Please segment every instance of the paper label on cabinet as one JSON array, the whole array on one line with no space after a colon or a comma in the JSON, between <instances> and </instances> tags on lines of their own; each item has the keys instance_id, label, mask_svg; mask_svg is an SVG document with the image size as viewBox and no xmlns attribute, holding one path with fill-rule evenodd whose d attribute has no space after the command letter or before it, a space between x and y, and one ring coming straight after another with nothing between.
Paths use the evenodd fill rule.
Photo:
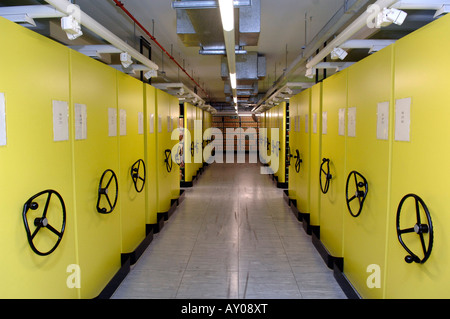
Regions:
<instances>
[{"instance_id":1,"label":"paper label on cabinet","mask_svg":"<svg viewBox=\"0 0 450 319\"><path fill-rule=\"evenodd\" d=\"M54 141L64 141L69 140L69 109L68 102L64 101L60 101L52 100L53 116L53 136Z\"/></svg>"},{"instance_id":2,"label":"paper label on cabinet","mask_svg":"<svg viewBox=\"0 0 450 319\"><path fill-rule=\"evenodd\" d=\"M143 112L138 112L138 134L140 135L144 134L144 116Z\"/></svg>"},{"instance_id":3,"label":"paper label on cabinet","mask_svg":"<svg viewBox=\"0 0 450 319\"><path fill-rule=\"evenodd\" d=\"M356 137L356 107L350 107L352 108L348 108L348 131L347 133L349 137Z\"/></svg>"},{"instance_id":4,"label":"paper label on cabinet","mask_svg":"<svg viewBox=\"0 0 450 319\"><path fill-rule=\"evenodd\" d=\"M161 133L162 131L162 116L160 115L158 115L158 132Z\"/></svg>"},{"instance_id":5,"label":"paper label on cabinet","mask_svg":"<svg viewBox=\"0 0 450 319\"><path fill-rule=\"evenodd\" d=\"M87 139L87 106L84 104L74 104L74 110L75 120L74 118L75 126L75 140L82 140Z\"/></svg>"},{"instance_id":6,"label":"paper label on cabinet","mask_svg":"<svg viewBox=\"0 0 450 319\"><path fill-rule=\"evenodd\" d=\"M149 119L149 133L154 133L154 114L150 114Z\"/></svg>"},{"instance_id":7,"label":"paper label on cabinet","mask_svg":"<svg viewBox=\"0 0 450 319\"><path fill-rule=\"evenodd\" d=\"M305 133L308 133L309 127L309 121L307 113L305 116Z\"/></svg>"},{"instance_id":8,"label":"paper label on cabinet","mask_svg":"<svg viewBox=\"0 0 450 319\"><path fill-rule=\"evenodd\" d=\"M396 100L395 113L395 141L410 141L410 126L411 98L402 99Z\"/></svg>"},{"instance_id":9,"label":"paper label on cabinet","mask_svg":"<svg viewBox=\"0 0 450 319\"><path fill-rule=\"evenodd\" d=\"M322 114L322 134L327 134L327 111L324 111Z\"/></svg>"},{"instance_id":10,"label":"paper label on cabinet","mask_svg":"<svg viewBox=\"0 0 450 319\"><path fill-rule=\"evenodd\" d=\"M6 106L5 95L4 93L0 93L0 146L4 146L7 144L6 125Z\"/></svg>"},{"instance_id":11,"label":"paper label on cabinet","mask_svg":"<svg viewBox=\"0 0 450 319\"><path fill-rule=\"evenodd\" d=\"M340 136L345 136L345 108L341 108L340 110L339 108L339 132L338 132Z\"/></svg>"},{"instance_id":12,"label":"paper label on cabinet","mask_svg":"<svg viewBox=\"0 0 450 319\"><path fill-rule=\"evenodd\" d=\"M111 137L117 136L117 109L113 108L108 108L108 136Z\"/></svg>"},{"instance_id":13,"label":"paper label on cabinet","mask_svg":"<svg viewBox=\"0 0 450 319\"><path fill-rule=\"evenodd\" d=\"M120 109L119 118L119 130L120 136L125 136L127 133L127 122L126 124L127 117L126 110L124 109Z\"/></svg>"},{"instance_id":14,"label":"paper label on cabinet","mask_svg":"<svg viewBox=\"0 0 450 319\"><path fill-rule=\"evenodd\" d=\"M170 116L167 116L167 131L169 134L172 130L172 120Z\"/></svg>"},{"instance_id":15,"label":"paper label on cabinet","mask_svg":"<svg viewBox=\"0 0 450 319\"><path fill-rule=\"evenodd\" d=\"M316 134L317 132L317 113L313 113L312 123L313 127L313 133Z\"/></svg>"},{"instance_id":16,"label":"paper label on cabinet","mask_svg":"<svg viewBox=\"0 0 450 319\"><path fill-rule=\"evenodd\" d=\"M381 102L383 103L378 103L377 110L377 139L384 140L388 140L389 132L389 102Z\"/></svg>"}]
</instances>

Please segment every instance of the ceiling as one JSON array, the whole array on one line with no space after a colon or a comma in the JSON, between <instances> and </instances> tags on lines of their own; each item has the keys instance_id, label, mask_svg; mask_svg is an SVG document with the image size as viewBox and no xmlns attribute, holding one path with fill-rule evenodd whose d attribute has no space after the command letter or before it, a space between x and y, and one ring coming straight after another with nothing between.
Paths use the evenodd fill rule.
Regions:
<instances>
[{"instance_id":1,"label":"ceiling","mask_svg":"<svg viewBox=\"0 0 450 319\"><path fill-rule=\"evenodd\" d=\"M189 78L112 0L76 0L72 2L128 44L138 50L141 35L152 44L151 60L159 66L158 77L151 79L152 84L165 83L182 83L195 92L209 104L220 111L229 110L232 105L226 98L225 87L227 83L221 76L221 62L223 55L199 55L200 46L186 46L181 36L177 34L177 10L172 8L172 0L121 0L124 6L185 70L195 81ZM257 80L257 100L260 104L273 92L287 82L312 82L316 79L305 78L305 69L296 65L303 52L314 45L323 47L324 43L315 43L318 34L330 26L329 21L341 23L340 29L356 18L359 13L349 11L345 12L350 3L363 3L361 10L365 11L367 5L375 1L321 0L260 0L260 31L256 45L243 47L248 52L256 52L265 58L265 75ZM408 18L402 26L392 25L386 28L366 31L364 37L387 39L397 39L433 20L434 11L415 11L409 13ZM84 36L70 42L64 32L59 28L59 19L39 19L33 29L67 45L102 43L101 39L83 28ZM48 4L44 1L29 0L0 0L0 6ZM356 61L368 55L368 50L353 49L344 61ZM203 26L206 31L221 27L221 20L212 18L207 26ZM239 111L251 111L256 104L241 103ZM207 9L217 18L219 9ZM113 57L110 63L115 63L118 57Z\"/></svg>"}]
</instances>

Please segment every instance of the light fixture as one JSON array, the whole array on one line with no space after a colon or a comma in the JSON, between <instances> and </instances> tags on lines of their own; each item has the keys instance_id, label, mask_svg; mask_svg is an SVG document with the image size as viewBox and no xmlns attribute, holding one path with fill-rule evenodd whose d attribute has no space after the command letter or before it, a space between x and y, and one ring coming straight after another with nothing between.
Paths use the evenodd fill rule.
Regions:
<instances>
[{"instance_id":1,"label":"light fixture","mask_svg":"<svg viewBox=\"0 0 450 319\"><path fill-rule=\"evenodd\" d=\"M153 77L156 77L157 75L157 71L155 70L149 70L148 72L144 73L144 77L148 80Z\"/></svg>"},{"instance_id":2,"label":"light fixture","mask_svg":"<svg viewBox=\"0 0 450 319\"><path fill-rule=\"evenodd\" d=\"M61 27L66 33L69 40L74 40L83 35L83 33L81 30L81 26L79 22L71 15L69 15L69 16L61 18Z\"/></svg>"},{"instance_id":3,"label":"light fixture","mask_svg":"<svg viewBox=\"0 0 450 319\"><path fill-rule=\"evenodd\" d=\"M239 103L238 102L236 95L233 99L235 104Z\"/></svg>"},{"instance_id":4,"label":"light fixture","mask_svg":"<svg viewBox=\"0 0 450 319\"><path fill-rule=\"evenodd\" d=\"M234 28L234 1L232 0L219 0L219 5L222 22L223 28L226 31L232 31Z\"/></svg>"},{"instance_id":5,"label":"light fixture","mask_svg":"<svg viewBox=\"0 0 450 319\"><path fill-rule=\"evenodd\" d=\"M236 73L230 73L230 79L231 87L232 89L236 89L237 88L237 84Z\"/></svg>"},{"instance_id":6,"label":"light fixture","mask_svg":"<svg viewBox=\"0 0 450 319\"><path fill-rule=\"evenodd\" d=\"M315 68L308 68L306 72L305 76L309 78L313 78L315 74L316 70Z\"/></svg>"},{"instance_id":7,"label":"light fixture","mask_svg":"<svg viewBox=\"0 0 450 319\"><path fill-rule=\"evenodd\" d=\"M387 9L389 8L384 8L378 15L376 21L376 27L379 28L388 26L393 23L398 25L402 25L405 20L407 16L407 13L401 10L393 8Z\"/></svg>"},{"instance_id":8,"label":"light fixture","mask_svg":"<svg viewBox=\"0 0 450 319\"><path fill-rule=\"evenodd\" d=\"M120 60L124 68L128 68L133 63L130 55L126 52L122 52L120 55Z\"/></svg>"},{"instance_id":9,"label":"light fixture","mask_svg":"<svg viewBox=\"0 0 450 319\"><path fill-rule=\"evenodd\" d=\"M331 52L331 58L332 60L336 60L338 59L343 60L347 57L348 53L344 50L341 48L334 48Z\"/></svg>"}]
</instances>

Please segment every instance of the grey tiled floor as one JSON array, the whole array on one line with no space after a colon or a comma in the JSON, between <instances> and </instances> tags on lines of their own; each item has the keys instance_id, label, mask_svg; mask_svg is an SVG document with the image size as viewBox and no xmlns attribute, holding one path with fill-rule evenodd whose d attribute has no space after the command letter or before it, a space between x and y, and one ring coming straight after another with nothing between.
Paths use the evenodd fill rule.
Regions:
<instances>
[{"instance_id":1,"label":"grey tiled floor","mask_svg":"<svg viewBox=\"0 0 450 319\"><path fill-rule=\"evenodd\" d=\"M269 176L259 174L259 164L221 164L215 163L207 168L193 188L188 189L185 194L185 199L166 223L161 232L155 235L153 241L118 288L112 298L119 299L133 298L160 299L180 298L185 299L246 299L346 299L345 295L333 277L332 270L328 269L311 242L311 237L306 234L301 224L297 221L283 198L282 190L276 188Z\"/></svg>"}]
</instances>

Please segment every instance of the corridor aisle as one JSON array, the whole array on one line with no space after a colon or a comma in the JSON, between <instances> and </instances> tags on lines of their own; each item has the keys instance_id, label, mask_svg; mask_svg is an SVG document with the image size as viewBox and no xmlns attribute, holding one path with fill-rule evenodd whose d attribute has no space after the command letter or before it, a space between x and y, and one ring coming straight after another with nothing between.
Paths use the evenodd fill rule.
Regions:
<instances>
[{"instance_id":1,"label":"corridor aisle","mask_svg":"<svg viewBox=\"0 0 450 319\"><path fill-rule=\"evenodd\" d=\"M158 234L113 295L114 299L140 298L223 299L300 299L304 298L327 299L345 299L346 297L334 278L332 270L328 269L299 222L294 217L284 199L282 190L277 188L269 176L260 174L260 164L222 164L214 163L205 170L193 188L187 189L185 199Z\"/></svg>"}]
</instances>

